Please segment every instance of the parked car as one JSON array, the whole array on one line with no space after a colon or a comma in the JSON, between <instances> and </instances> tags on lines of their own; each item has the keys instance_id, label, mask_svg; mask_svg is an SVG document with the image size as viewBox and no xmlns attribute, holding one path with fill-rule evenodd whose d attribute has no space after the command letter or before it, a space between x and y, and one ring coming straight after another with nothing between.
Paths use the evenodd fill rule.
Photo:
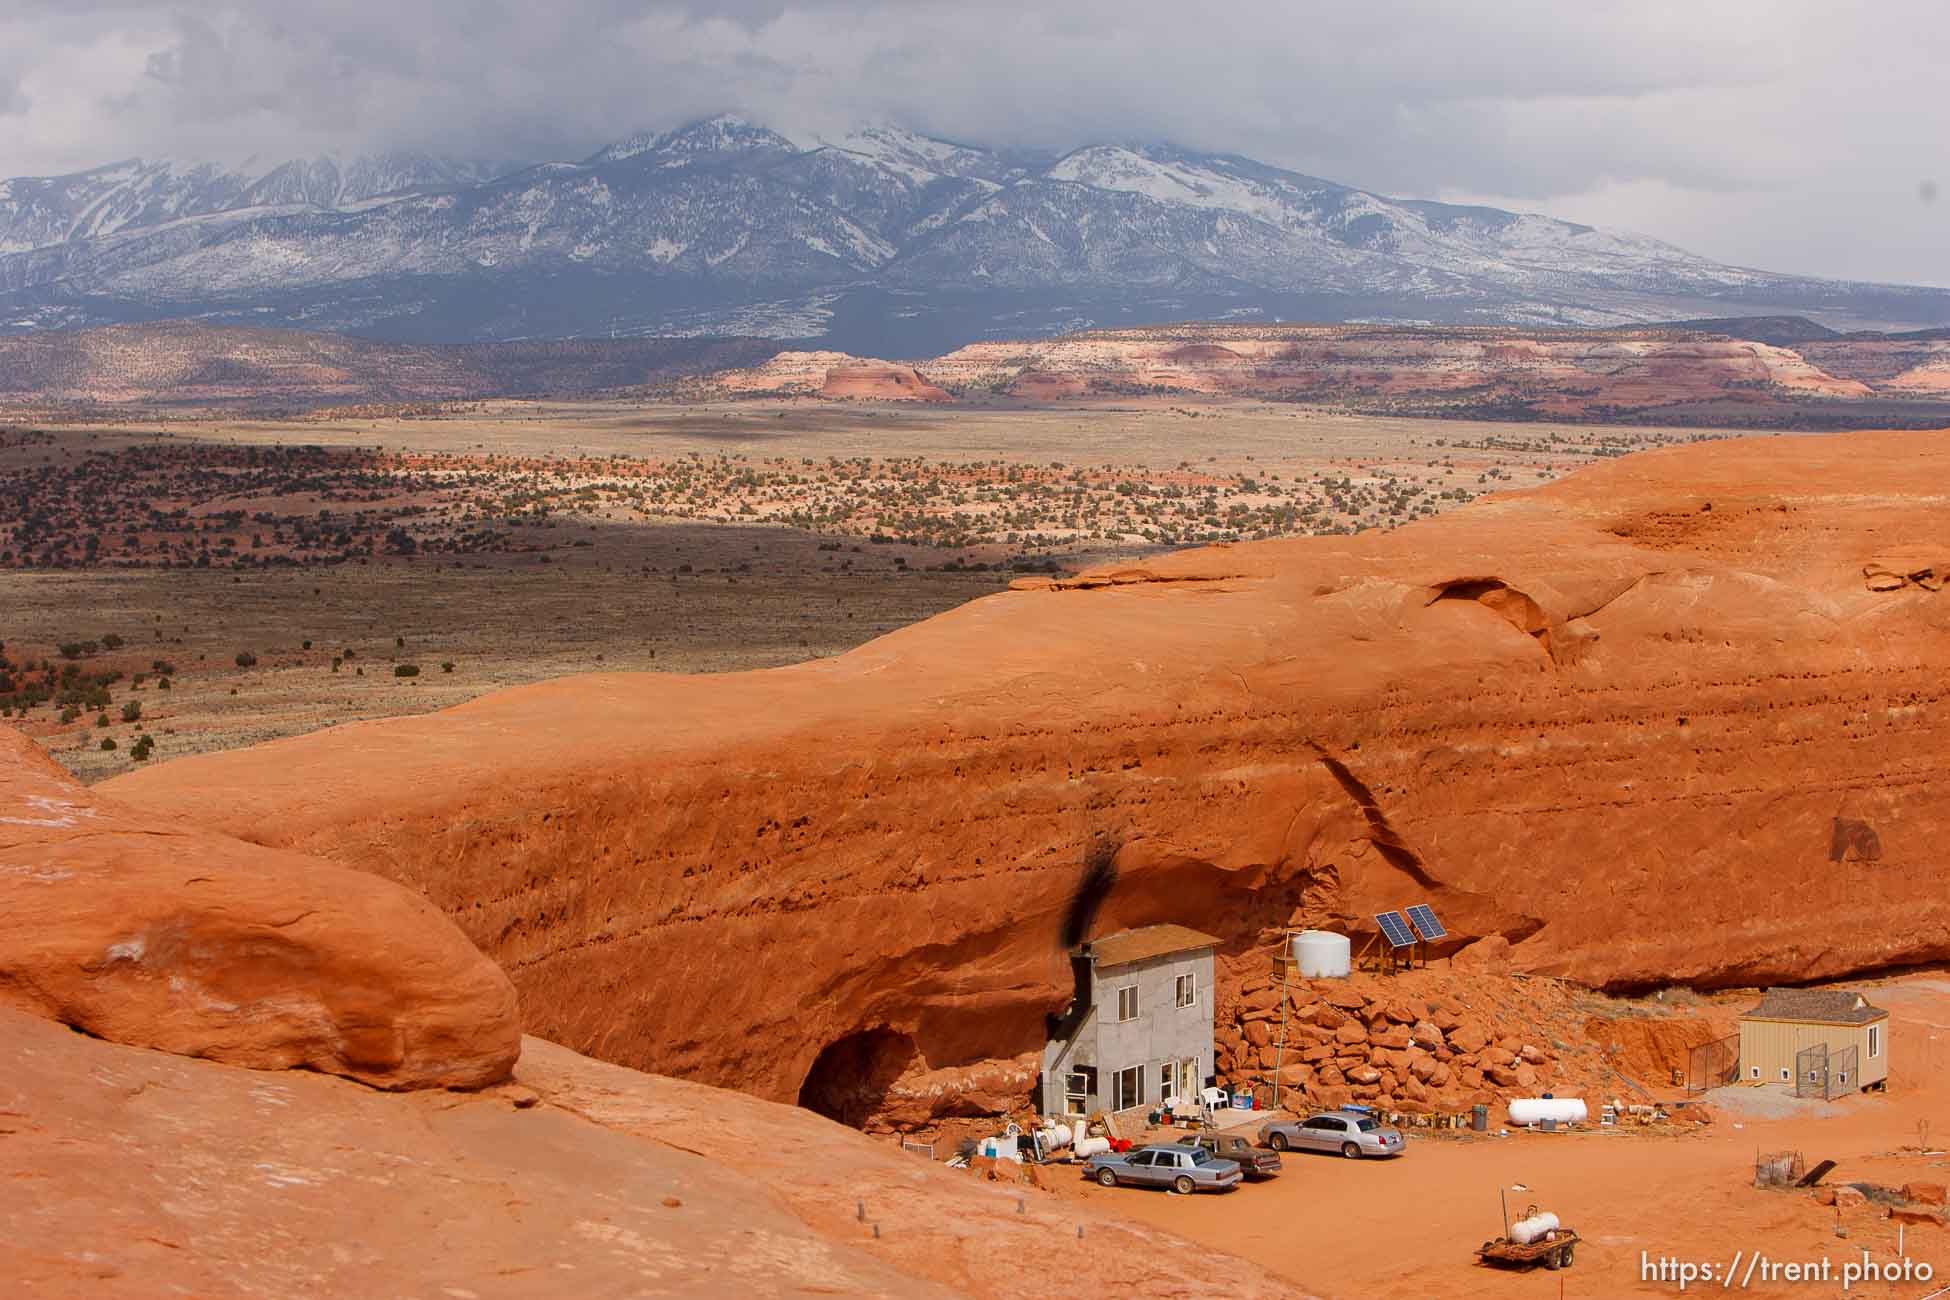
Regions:
<instances>
[{"instance_id":1,"label":"parked car","mask_svg":"<svg viewBox=\"0 0 1950 1300\"><path fill-rule=\"evenodd\" d=\"M1280 1173L1283 1164L1278 1152L1257 1148L1242 1133L1200 1133L1191 1142L1220 1159L1231 1160L1240 1165L1243 1175L1249 1180L1269 1178Z\"/></svg>"},{"instance_id":2,"label":"parked car","mask_svg":"<svg viewBox=\"0 0 1950 1300\"><path fill-rule=\"evenodd\" d=\"M1227 1191L1239 1185L1244 1177L1237 1162L1220 1158L1192 1143L1174 1143L1149 1146L1122 1153L1102 1153L1088 1158L1082 1172L1108 1188L1120 1185L1165 1187L1187 1194L1197 1191Z\"/></svg>"},{"instance_id":3,"label":"parked car","mask_svg":"<svg viewBox=\"0 0 1950 1300\"><path fill-rule=\"evenodd\" d=\"M1262 1126L1258 1140L1276 1151L1299 1150L1337 1151L1347 1158L1400 1156L1406 1148L1400 1130L1385 1125L1369 1114L1351 1111L1324 1111L1312 1114L1303 1119L1276 1121Z\"/></svg>"}]
</instances>

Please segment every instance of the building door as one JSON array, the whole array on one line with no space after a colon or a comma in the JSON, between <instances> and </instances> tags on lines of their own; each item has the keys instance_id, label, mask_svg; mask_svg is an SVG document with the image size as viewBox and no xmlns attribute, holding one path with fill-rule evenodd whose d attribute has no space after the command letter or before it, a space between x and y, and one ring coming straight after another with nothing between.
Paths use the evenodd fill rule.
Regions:
<instances>
[{"instance_id":1,"label":"building door","mask_svg":"<svg viewBox=\"0 0 1950 1300\"><path fill-rule=\"evenodd\" d=\"M1188 1104L1198 1100L1199 1092L1199 1077L1196 1059L1187 1058L1171 1063L1167 1067L1171 1075L1170 1084L1173 1094Z\"/></svg>"}]
</instances>

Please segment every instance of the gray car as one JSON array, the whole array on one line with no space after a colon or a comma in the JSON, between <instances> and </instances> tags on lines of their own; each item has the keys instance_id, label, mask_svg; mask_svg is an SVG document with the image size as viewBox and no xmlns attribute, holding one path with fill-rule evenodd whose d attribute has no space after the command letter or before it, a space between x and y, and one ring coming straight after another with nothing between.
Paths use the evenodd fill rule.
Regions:
<instances>
[{"instance_id":1,"label":"gray car","mask_svg":"<svg viewBox=\"0 0 1950 1300\"><path fill-rule=\"evenodd\" d=\"M1277 1151L1310 1150L1337 1152L1348 1158L1400 1156L1406 1148L1400 1131L1384 1124L1368 1113L1352 1111L1324 1111L1312 1114L1303 1119L1275 1121L1261 1127L1259 1141Z\"/></svg>"},{"instance_id":2,"label":"gray car","mask_svg":"<svg viewBox=\"0 0 1950 1300\"><path fill-rule=\"evenodd\" d=\"M1084 1175L1107 1187L1122 1185L1165 1187L1183 1193L1230 1190L1240 1184L1244 1176L1237 1162L1217 1157L1195 1145L1174 1143L1143 1147L1124 1153L1103 1153L1090 1157L1083 1166Z\"/></svg>"}]
</instances>

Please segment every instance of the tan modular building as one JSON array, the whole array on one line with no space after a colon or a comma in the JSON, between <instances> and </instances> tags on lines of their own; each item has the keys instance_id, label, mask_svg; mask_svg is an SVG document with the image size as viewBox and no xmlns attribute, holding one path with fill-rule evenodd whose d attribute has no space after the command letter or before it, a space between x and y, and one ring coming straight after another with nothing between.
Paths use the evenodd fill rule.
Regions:
<instances>
[{"instance_id":1,"label":"tan modular building","mask_svg":"<svg viewBox=\"0 0 1950 1300\"><path fill-rule=\"evenodd\" d=\"M1758 1004L1740 1018L1740 1070L1742 1079L1792 1085L1799 1092L1833 1096L1868 1088L1882 1088L1888 1076L1888 1012L1869 1003L1862 994L1846 989L1768 989Z\"/></svg>"}]
</instances>

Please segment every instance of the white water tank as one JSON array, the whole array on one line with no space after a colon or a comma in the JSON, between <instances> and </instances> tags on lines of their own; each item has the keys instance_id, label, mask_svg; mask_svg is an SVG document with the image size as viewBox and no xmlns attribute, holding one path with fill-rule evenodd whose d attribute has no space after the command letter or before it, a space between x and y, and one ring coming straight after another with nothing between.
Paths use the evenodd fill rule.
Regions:
<instances>
[{"instance_id":1,"label":"white water tank","mask_svg":"<svg viewBox=\"0 0 1950 1300\"><path fill-rule=\"evenodd\" d=\"M1509 1123L1520 1126L1532 1126L1548 1118L1561 1124L1585 1121L1588 1115L1586 1104L1581 1098L1528 1098L1510 1100L1508 1104Z\"/></svg>"},{"instance_id":2,"label":"white water tank","mask_svg":"<svg viewBox=\"0 0 1950 1300\"><path fill-rule=\"evenodd\" d=\"M1351 969L1351 943L1347 936L1322 930L1305 930L1294 935L1291 941L1291 953L1299 975L1310 978L1336 978L1349 976Z\"/></svg>"}]
</instances>

